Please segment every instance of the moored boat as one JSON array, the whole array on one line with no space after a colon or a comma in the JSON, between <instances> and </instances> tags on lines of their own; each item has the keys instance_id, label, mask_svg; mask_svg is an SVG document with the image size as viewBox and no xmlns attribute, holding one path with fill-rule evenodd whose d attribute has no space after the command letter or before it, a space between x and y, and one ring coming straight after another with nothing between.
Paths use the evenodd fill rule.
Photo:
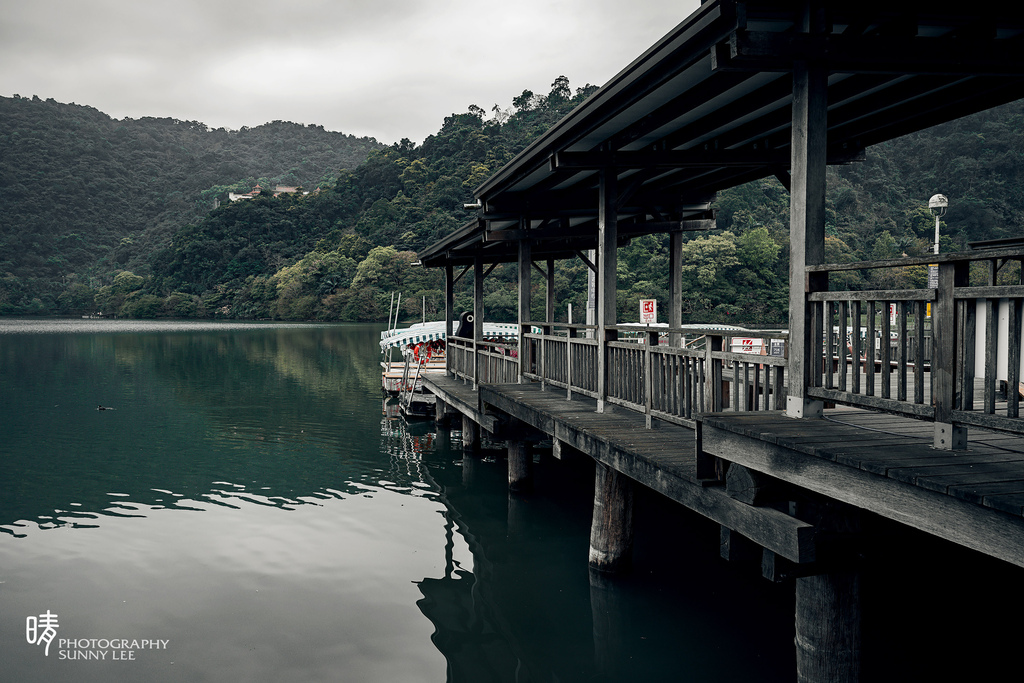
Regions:
<instances>
[{"instance_id":1,"label":"moored boat","mask_svg":"<svg viewBox=\"0 0 1024 683\"><path fill-rule=\"evenodd\" d=\"M409 327L391 329L381 332L380 346L383 356L382 365L382 391L389 396L401 396L400 404L404 414L409 415L426 414L433 406L433 396L424 391L422 379L425 374L446 372L446 324L443 320L413 324ZM513 340L517 338L517 326L513 324L486 322L483 327L484 338L488 340ZM399 349L401 360L393 360L393 349ZM456 322L456 334L460 331Z\"/></svg>"}]
</instances>

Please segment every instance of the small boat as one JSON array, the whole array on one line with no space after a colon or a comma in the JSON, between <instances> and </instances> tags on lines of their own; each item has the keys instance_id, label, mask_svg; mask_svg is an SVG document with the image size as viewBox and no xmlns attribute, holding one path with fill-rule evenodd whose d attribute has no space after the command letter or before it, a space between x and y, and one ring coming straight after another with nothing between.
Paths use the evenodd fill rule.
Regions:
<instances>
[{"instance_id":1,"label":"small boat","mask_svg":"<svg viewBox=\"0 0 1024 683\"><path fill-rule=\"evenodd\" d=\"M402 413L406 415L430 415L434 405L434 396L424 391L422 377L429 374L444 373L446 369L446 324L443 320L415 324L406 328L389 329L381 333L380 347L384 357L382 361L382 391L388 396L399 396ZM513 340L517 338L517 325L502 323L484 323L484 338L490 340ZM399 349L402 360L393 360L393 349ZM460 329L460 324L465 324L465 319L455 322L456 334Z\"/></svg>"},{"instance_id":2,"label":"small boat","mask_svg":"<svg viewBox=\"0 0 1024 683\"><path fill-rule=\"evenodd\" d=\"M408 386L410 370L414 380L417 375L444 372L446 366L445 343L445 322L417 323L408 328L392 329L381 333L380 347L384 358L381 363L382 367L382 389L387 395L395 396ZM399 349L401 359L393 360L393 349ZM421 381L411 388L422 392Z\"/></svg>"}]
</instances>

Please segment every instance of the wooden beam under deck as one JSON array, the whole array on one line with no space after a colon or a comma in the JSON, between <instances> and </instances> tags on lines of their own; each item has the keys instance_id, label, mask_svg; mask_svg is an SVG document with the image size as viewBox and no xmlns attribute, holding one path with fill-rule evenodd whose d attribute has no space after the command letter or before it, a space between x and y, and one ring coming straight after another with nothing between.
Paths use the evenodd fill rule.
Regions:
<instances>
[{"instance_id":1,"label":"wooden beam under deck","mask_svg":"<svg viewBox=\"0 0 1024 683\"><path fill-rule=\"evenodd\" d=\"M972 429L967 451L936 451L931 445L931 423L855 409L826 410L827 419L795 420L778 411L750 413L719 413L703 415L698 447L708 454L997 558L1024 567L1024 437ZM539 385L481 385L478 392L457 379L441 377L428 380L429 388L464 415L469 415L491 433L502 432L502 415L534 428L794 562L813 562L815 527L773 509L753 506L731 498L723 488L697 478L694 433L685 427L659 422L656 429L646 430L643 415L617 407L605 414L596 413L596 401L578 396L569 402L561 392L543 391Z\"/></svg>"},{"instance_id":2,"label":"wooden beam under deck","mask_svg":"<svg viewBox=\"0 0 1024 683\"><path fill-rule=\"evenodd\" d=\"M644 415L620 408L597 414L595 400L586 398L567 400L562 392L543 391L539 384L521 385L480 385L480 401L483 406L496 409L565 443L613 469L796 563L809 563L815 560L815 527L771 508L751 506L730 497L723 486L709 486L697 479L693 431L676 425L662 424L655 430L646 429Z\"/></svg>"},{"instance_id":3,"label":"wooden beam under deck","mask_svg":"<svg viewBox=\"0 0 1024 683\"><path fill-rule=\"evenodd\" d=\"M712 455L994 557L1024 568L1024 438L973 432L967 451L935 451L925 433L913 421L863 412L837 411L827 419L791 419L774 412L705 414L701 419L699 450ZM875 418L893 421L889 429Z\"/></svg>"}]
</instances>

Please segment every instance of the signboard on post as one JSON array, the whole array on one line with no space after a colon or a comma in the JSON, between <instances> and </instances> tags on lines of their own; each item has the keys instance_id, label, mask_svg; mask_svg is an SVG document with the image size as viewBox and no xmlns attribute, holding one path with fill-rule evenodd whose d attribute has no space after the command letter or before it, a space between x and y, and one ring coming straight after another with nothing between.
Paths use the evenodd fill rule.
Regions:
<instances>
[{"instance_id":1,"label":"signboard on post","mask_svg":"<svg viewBox=\"0 0 1024 683\"><path fill-rule=\"evenodd\" d=\"M766 351L764 344L764 339L760 338L751 338L731 337L730 351L737 353L748 353L760 355L765 355Z\"/></svg>"},{"instance_id":2,"label":"signboard on post","mask_svg":"<svg viewBox=\"0 0 1024 683\"><path fill-rule=\"evenodd\" d=\"M930 264L928 274L928 288L937 289L939 276L938 271L939 269L937 264ZM931 316L931 303L929 302L926 306L926 316L930 318Z\"/></svg>"},{"instance_id":3,"label":"signboard on post","mask_svg":"<svg viewBox=\"0 0 1024 683\"><path fill-rule=\"evenodd\" d=\"M657 301L653 299L642 299L640 302L640 322L644 324L652 324L657 322Z\"/></svg>"}]
</instances>

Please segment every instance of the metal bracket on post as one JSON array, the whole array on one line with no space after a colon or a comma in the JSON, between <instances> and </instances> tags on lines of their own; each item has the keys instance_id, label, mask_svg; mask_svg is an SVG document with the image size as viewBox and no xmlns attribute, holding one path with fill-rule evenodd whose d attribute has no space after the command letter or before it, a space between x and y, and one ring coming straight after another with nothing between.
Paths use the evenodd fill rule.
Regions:
<instances>
[{"instance_id":1,"label":"metal bracket on post","mask_svg":"<svg viewBox=\"0 0 1024 683\"><path fill-rule=\"evenodd\" d=\"M796 418L820 418L823 414L823 401L799 396L787 396L786 416Z\"/></svg>"},{"instance_id":2,"label":"metal bracket on post","mask_svg":"<svg viewBox=\"0 0 1024 683\"><path fill-rule=\"evenodd\" d=\"M934 433L933 448L941 450L963 450L967 448L967 439L968 431L966 426L935 422L934 425Z\"/></svg>"}]
</instances>

